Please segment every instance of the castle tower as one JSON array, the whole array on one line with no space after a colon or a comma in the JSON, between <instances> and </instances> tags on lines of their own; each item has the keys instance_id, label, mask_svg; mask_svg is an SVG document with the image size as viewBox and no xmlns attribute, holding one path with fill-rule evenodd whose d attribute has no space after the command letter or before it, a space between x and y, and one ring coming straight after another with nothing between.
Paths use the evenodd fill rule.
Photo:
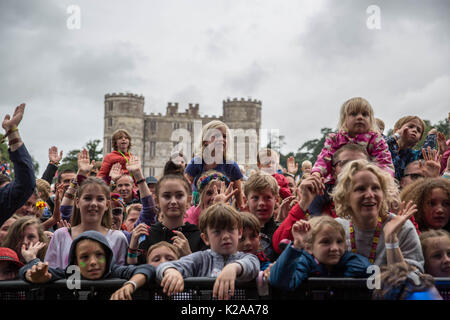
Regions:
<instances>
[{"instance_id":1,"label":"castle tower","mask_svg":"<svg viewBox=\"0 0 450 320\"><path fill-rule=\"evenodd\" d=\"M240 165L245 163L252 167L256 166L256 153L259 148L259 134L261 126L261 110L262 104L260 100L253 100L249 98L246 100L243 98L239 99L235 98L233 100L229 99L223 101L223 121L233 130L234 138L234 152L236 160Z\"/></svg>"},{"instance_id":2,"label":"castle tower","mask_svg":"<svg viewBox=\"0 0 450 320\"><path fill-rule=\"evenodd\" d=\"M103 154L104 156L112 151L112 144L111 137L115 130L120 129L124 129L128 131L132 138L132 142L131 153L136 155L141 159L143 159L144 147L144 98L145 97L130 93L114 93L105 95L104 129Z\"/></svg>"}]
</instances>

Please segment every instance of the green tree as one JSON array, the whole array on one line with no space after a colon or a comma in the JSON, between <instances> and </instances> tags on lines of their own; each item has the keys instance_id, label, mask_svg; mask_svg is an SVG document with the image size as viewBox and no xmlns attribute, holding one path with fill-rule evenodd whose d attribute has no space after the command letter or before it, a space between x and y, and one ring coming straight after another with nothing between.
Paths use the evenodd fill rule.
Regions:
<instances>
[{"instance_id":1,"label":"green tree","mask_svg":"<svg viewBox=\"0 0 450 320\"><path fill-rule=\"evenodd\" d=\"M72 169L70 170L76 171L78 170L77 159L81 149L75 149L68 152L67 154L62 160L59 170ZM103 158L102 155L102 147L100 146L101 140L97 139L95 140L89 140L83 148L87 149L91 160L95 160L97 164L97 162L101 162Z\"/></svg>"},{"instance_id":2,"label":"green tree","mask_svg":"<svg viewBox=\"0 0 450 320\"><path fill-rule=\"evenodd\" d=\"M0 144L0 164L2 163L6 163L6 162L10 163L11 177L14 178L14 175L13 166L10 160L8 151L8 147L7 142L4 142ZM39 170L39 163L35 160L33 156L31 156L34 171L36 175L38 174ZM0 135L0 139L3 138L3 135Z\"/></svg>"}]
</instances>

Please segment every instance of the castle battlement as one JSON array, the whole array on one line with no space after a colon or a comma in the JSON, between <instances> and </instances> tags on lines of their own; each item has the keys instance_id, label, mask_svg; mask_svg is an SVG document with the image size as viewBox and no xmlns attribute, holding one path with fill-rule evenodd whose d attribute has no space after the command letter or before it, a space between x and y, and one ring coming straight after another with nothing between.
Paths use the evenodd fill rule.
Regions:
<instances>
[{"instance_id":1,"label":"castle battlement","mask_svg":"<svg viewBox=\"0 0 450 320\"><path fill-rule=\"evenodd\" d=\"M258 104L258 105L262 105L262 104L261 100L254 99L248 98L247 99L243 98L238 99L236 97L231 100L232 99L228 98L225 100L223 100L224 105L225 104L232 103L242 103L242 102Z\"/></svg>"},{"instance_id":2,"label":"castle battlement","mask_svg":"<svg viewBox=\"0 0 450 320\"><path fill-rule=\"evenodd\" d=\"M125 93L119 92L121 93L114 93L116 92L109 94L105 94L105 99L112 98L133 98L143 100L145 99L143 95L141 95L130 93Z\"/></svg>"}]
</instances>

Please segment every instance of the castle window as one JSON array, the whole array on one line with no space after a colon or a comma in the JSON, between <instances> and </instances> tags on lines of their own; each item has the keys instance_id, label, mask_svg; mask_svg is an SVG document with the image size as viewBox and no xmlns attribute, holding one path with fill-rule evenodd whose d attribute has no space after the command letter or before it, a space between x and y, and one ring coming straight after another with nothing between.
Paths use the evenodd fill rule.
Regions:
<instances>
[{"instance_id":1,"label":"castle window","mask_svg":"<svg viewBox=\"0 0 450 320\"><path fill-rule=\"evenodd\" d=\"M113 124L113 122L112 118L108 118L108 127L111 128Z\"/></svg>"},{"instance_id":2,"label":"castle window","mask_svg":"<svg viewBox=\"0 0 450 320\"><path fill-rule=\"evenodd\" d=\"M157 122L153 120L151 121L150 122L150 129L151 133L155 133L157 129Z\"/></svg>"},{"instance_id":3,"label":"castle window","mask_svg":"<svg viewBox=\"0 0 450 320\"><path fill-rule=\"evenodd\" d=\"M154 141L150 141L150 147L149 154L150 152L150 157L154 157L156 153L156 142Z\"/></svg>"},{"instance_id":4,"label":"castle window","mask_svg":"<svg viewBox=\"0 0 450 320\"><path fill-rule=\"evenodd\" d=\"M191 132L192 132L193 128L193 123L192 122L188 122L187 125L187 130Z\"/></svg>"},{"instance_id":5,"label":"castle window","mask_svg":"<svg viewBox=\"0 0 450 320\"><path fill-rule=\"evenodd\" d=\"M173 124L173 128L174 130L179 129L180 125L178 122L174 122Z\"/></svg>"},{"instance_id":6,"label":"castle window","mask_svg":"<svg viewBox=\"0 0 450 320\"><path fill-rule=\"evenodd\" d=\"M113 102L111 101L109 101L108 104L109 111L112 111L113 109Z\"/></svg>"}]
</instances>

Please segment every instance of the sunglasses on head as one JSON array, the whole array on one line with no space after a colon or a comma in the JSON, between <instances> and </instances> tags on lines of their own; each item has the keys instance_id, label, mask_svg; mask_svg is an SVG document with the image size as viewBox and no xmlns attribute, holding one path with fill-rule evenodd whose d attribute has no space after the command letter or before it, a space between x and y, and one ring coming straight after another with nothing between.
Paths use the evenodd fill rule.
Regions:
<instances>
[{"instance_id":1,"label":"sunglasses on head","mask_svg":"<svg viewBox=\"0 0 450 320\"><path fill-rule=\"evenodd\" d=\"M117 208L113 208L112 210L112 214L116 216L124 214L123 213L123 208L115 207Z\"/></svg>"}]
</instances>

